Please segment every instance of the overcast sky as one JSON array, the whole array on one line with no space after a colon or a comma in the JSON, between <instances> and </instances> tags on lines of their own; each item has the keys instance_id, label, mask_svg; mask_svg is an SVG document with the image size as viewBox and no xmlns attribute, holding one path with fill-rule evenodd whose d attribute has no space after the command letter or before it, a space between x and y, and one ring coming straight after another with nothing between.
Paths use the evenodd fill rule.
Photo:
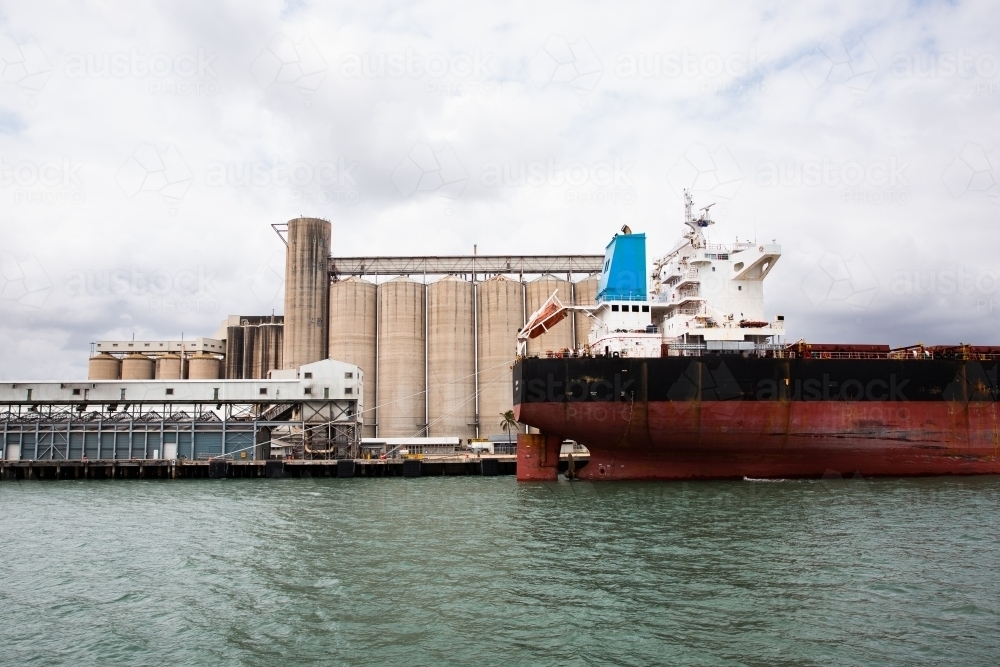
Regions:
<instances>
[{"instance_id":1,"label":"overcast sky","mask_svg":"<svg viewBox=\"0 0 1000 667\"><path fill-rule=\"evenodd\" d=\"M790 341L1000 344L1000 151L1000 44L1000 6L993 2L925 3L494 3L66 2L0 2L0 226L0 378L83 379L91 340L212 336L226 314L282 313L283 246L270 226L301 214L332 220L334 254L418 254L479 253L598 253L623 223L648 234L650 255L664 254L682 231L682 189L692 188L698 207L715 202L713 240L778 239L784 254L765 284L768 315L785 314Z\"/></svg>"}]
</instances>

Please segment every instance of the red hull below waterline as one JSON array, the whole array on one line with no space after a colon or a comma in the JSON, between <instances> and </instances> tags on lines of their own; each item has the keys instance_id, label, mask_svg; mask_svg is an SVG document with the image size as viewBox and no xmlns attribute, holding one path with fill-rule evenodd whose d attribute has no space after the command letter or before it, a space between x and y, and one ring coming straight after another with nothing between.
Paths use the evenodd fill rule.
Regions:
<instances>
[{"instance_id":1,"label":"red hull below waterline","mask_svg":"<svg viewBox=\"0 0 1000 667\"><path fill-rule=\"evenodd\" d=\"M544 402L515 405L516 418L544 432L580 442L590 449L590 461L578 474L582 480L822 477L831 474L878 476L1000 473L996 403L971 403L960 407L953 403L829 402L772 403L719 401L715 402L589 403Z\"/></svg>"}]
</instances>

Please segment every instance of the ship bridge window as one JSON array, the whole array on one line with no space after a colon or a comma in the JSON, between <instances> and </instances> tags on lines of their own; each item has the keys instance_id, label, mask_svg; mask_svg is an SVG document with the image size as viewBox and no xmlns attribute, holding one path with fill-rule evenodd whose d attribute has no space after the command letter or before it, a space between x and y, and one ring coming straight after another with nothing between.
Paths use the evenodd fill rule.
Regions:
<instances>
[{"instance_id":1,"label":"ship bridge window","mask_svg":"<svg viewBox=\"0 0 1000 667\"><path fill-rule=\"evenodd\" d=\"M638 305L634 305L631 307L631 311L634 312L639 312L639 307Z\"/></svg>"},{"instance_id":2,"label":"ship bridge window","mask_svg":"<svg viewBox=\"0 0 1000 667\"><path fill-rule=\"evenodd\" d=\"M617 304L613 304L611 307L612 312L619 312L619 305Z\"/></svg>"},{"instance_id":3,"label":"ship bridge window","mask_svg":"<svg viewBox=\"0 0 1000 667\"><path fill-rule=\"evenodd\" d=\"M647 305L643 305L642 308L642 312L649 312L649 306Z\"/></svg>"}]
</instances>

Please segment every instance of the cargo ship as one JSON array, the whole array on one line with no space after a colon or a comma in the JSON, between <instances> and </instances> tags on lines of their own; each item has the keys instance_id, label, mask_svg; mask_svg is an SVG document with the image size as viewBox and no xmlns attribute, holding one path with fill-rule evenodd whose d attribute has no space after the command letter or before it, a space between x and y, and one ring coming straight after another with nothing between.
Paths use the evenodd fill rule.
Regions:
<instances>
[{"instance_id":1,"label":"cargo ship","mask_svg":"<svg viewBox=\"0 0 1000 667\"><path fill-rule=\"evenodd\" d=\"M963 345L892 348L887 345L785 343L785 318L765 319L763 283L782 253L777 243L738 242L730 245L708 244L704 232L712 223L707 206L695 215L690 194L685 192L685 234L672 250L646 270L645 234L634 234L627 226L608 243L595 306L565 306L554 293L527 321L518 336L518 357L513 368L514 417L538 433L519 437L518 479L539 480L556 478L559 446L566 438L583 444L591 451L587 465L572 472L583 480L659 479L796 478L1000 473L1000 423L997 416L999 347ZM587 345L577 350L556 350L537 357L525 356L526 340L540 336L568 315L581 311L593 321Z\"/></svg>"}]
</instances>

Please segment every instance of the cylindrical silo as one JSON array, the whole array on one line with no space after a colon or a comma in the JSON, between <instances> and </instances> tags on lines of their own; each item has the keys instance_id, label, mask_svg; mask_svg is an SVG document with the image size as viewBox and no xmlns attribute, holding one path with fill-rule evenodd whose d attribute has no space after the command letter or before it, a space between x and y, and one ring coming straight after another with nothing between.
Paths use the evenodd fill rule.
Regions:
<instances>
[{"instance_id":1,"label":"cylindrical silo","mask_svg":"<svg viewBox=\"0 0 1000 667\"><path fill-rule=\"evenodd\" d=\"M306 364L327 358L329 291L328 260L331 244L331 226L328 221L312 218L298 218L289 221L287 234L283 368L294 369Z\"/></svg>"},{"instance_id":2,"label":"cylindrical silo","mask_svg":"<svg viewBox=\"0 0 1000 667\"><path fill-rule=\"evenodd\" d=\"M565 305L572 305L572 298L571 283L567 280L550 275L543 275L531 281L526 285L527 311L528 315L534 312L555 292L558 299ZM573 318L567 317L549 330L538 337L527 341L527 354L532 355L544 356L546 352L573 348Z\"/></svg>"},{"instance_id":3,"label":"cylindrical silo","mask_svg":"<svg viewBox=\"0 0 1000 667\"><path fill-rule=\"evenodd\" d=\"M155 378L159 380L170 380L181 379L182 375L182 367L181 356L174 354L167 354L158 357L155 362Z\"/></svg>"},{"instance_id":4,"label":"cylindrical silo","mask_svg":"<svg viewBox=\"0 0 1000 667\"><path fill-rule=\"evenodd\" d=\"M227 330L225 368L225 378L230 379L243 379L244 330L243 326L228 326Z\"/></svg>"},{"instance_id":5,"label":"cylindrical silo","mask_svg":"<svg viewBox=\"0 0 1000 667\"><path fill-rule=\"evenodd\" d=\"M428 435L434 436L470 438L475 436L475 345L472 283L450 276L428 285L428 382L429 422Z\"/></svg>"},{"instance_id":6,"label":"cylindrical silo","mask_svg":"<svg viewBox=\"0 0 1000 667\"><path fill-rule=\"evenodd\" d=\"M219 378L220 368L220 361L218 357L203 352L199 352L188 359L188 379L193 380L211 380Z\"/></svg>"},{"instance_id":7,"label":"cylindrical silo","mask_svg":"<svg viewBox=\"0 0 1000 667\"><path fill-rule=\"evenodd\" d=\"M258 379L259 375L255 375L255 360L258 359L259 327L250 325L245 325L241 327L243 330L243 349L242 368L241 372L244 379Z\"/></svg>"},{"instance_id":8,"label":"cylindrical silo","mask_svg":"<svg viewBox=\"0 0 1000 667\"><path fill-rule=\"evenodd\" d=\"M100 353L90 358L88 365L88 379L93 380L116 380L120 379L121 373L121 361L112 355L107 353Z\"/></svg>"},{"instance_id":9,"label":"cylindrical silo","mask_svg":"<svg viewBox=\"0 0 1000 667\"><path fill-rule=\"evenodd\" d=\"M121 369L121 380L150 380L155 378L155 365L153 360L147 356L140 353L129 353L122 362Z\"/></svg>"},{"instance_id":10,"label":"cylindrical silo","mask_svg":"<svg viewBox=\"0 0 1000 667\"><path fill-rule=\"evenodd\" d=\"M425 286L404 277L399 277L378 286L378 356L379 376L376 401L378 437L411 437L424 435L425 419Z\"/></svg>"},{"instance_id":11,"label":"cylindrical silo","mask_svg":"<svg viewBox=\"0 0 1000 667\"><path fill-rule=\"evenodd\" d=\"M511 369L515 359L517 345L516 338L518 330L523 326L524 308L521 283L500 275L478 284L478 343L479 347L478 382L480 395L479 420L479 435L483 438L504 433L501 427L503 413L512 409L512 374Z\"/></svg>"},{"instance_id":12,"label":"cylindrical silo","mask_svg":"<svg viewBox=\"0 0 1000 667\"><path fill-rule=\"evenodd\" d=\"M356 277L351 277L330 284L330 316L328 358L358 366L364 375L363 400L363 420L362 437L375 437L376 375L376 324L377 290L375 284Z\"/></svg>"},{"instance_id":13,"label":"cylindrical silo","mask_svg":"<svg viewBox=\"0 0 1000 667\"><path fill-rule=\"evenodd\" d=\"M256 337L253 355L253 378L267 378L268 371L281 368L282 342L282 332L283 326L279 324L264 323L252 328L256 329Z\"/></svg>"},{"instance_id":14,"label":"cylindrical silo","mask_svg":"<svg viewBox=\"0 0 1000 667\"><path fill-rule=\"evenodd\" d=\"M592 306L596 304L596 294L599 280L597 276L591 276L574 284L574 305ZM574 315L574 324L576 332L576 348L584 348L588 342L588 337L594 321L584 313L577 311Z\"/></svg>"}]
</instances>

